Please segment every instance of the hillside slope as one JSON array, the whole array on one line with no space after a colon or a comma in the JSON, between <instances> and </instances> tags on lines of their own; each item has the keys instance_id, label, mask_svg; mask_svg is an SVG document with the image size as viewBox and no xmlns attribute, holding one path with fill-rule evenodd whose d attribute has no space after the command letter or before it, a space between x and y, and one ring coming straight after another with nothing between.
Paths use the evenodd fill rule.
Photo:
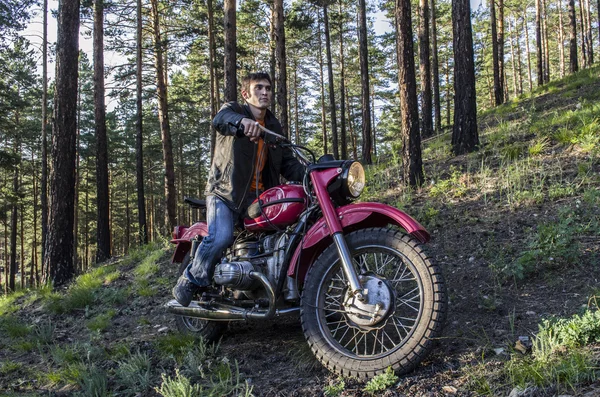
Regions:
<instances>
[{"instance_id":1,"label":"hillside slope","mask_svg":"<svg viewBox=\"0 0 600 397\"><path fill-rule=\"evenodd\" d=\"M424 143L426 186L414 192L399 184L400 166L390 163L369 167L369 185L364 200L383 201L403 209L424 224L433 236L426 248L434 260L443 266L451 303L444 335L435 351L415 372L392 383L385 396L508 395L518 383L503 371L519 353L514 347L533 339L544 319L580 314L600 293L600 68L591 69L553 84L480 116L481 149L473 154L451 157L448 134ZM310 355L297 319L291 318L260 324L233 323L216 352L176 332L173 317L165 313L161 305L168 300L177 269L169 263L169 246L159 244L145 247L122 259L94 268L63 291L53 292L48 289L20 292L0 300L0 395L130 395L149 396L167 393L168 386L192 389L194 384L204 388L200 395L227 395L296 396L341 395L350 396L368 395L363 386L350 378L342 382L325 371ZM559 394L600 395L600 386L593 375L569 385L559 380L531 387L514 395L547 396Z\"/></svg>"}]
</instances>

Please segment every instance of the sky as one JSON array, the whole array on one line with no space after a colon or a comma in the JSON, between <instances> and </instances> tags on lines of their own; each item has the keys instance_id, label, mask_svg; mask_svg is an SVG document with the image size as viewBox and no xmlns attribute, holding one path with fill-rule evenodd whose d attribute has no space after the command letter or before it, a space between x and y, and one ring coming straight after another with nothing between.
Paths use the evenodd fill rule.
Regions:
<instances>
[{"instance_id":1,"label":"sky","mask_svg":"<svg viewBox=\"0 0 600 397\"><path fill-rule=\"evenodd\" d=\"M40 76L42 72L41 46L42 44L42 10L38 9L31 22L22 34L24 35L31 41L32 45L39 49L38 68ZM48 14L48 39L49 43L55 43L57 35L57 21L52 15L52 11L56 12L58 8L58 0L48 0L49 13ZM386 19L383 13L380 12L373 15L376 20L374 26L376 34L380 35L393 29L392 21ZM80 33L80 49L84 51L88 56L91 61L92 57L92 41L90 37L86 37ZM122 58L115 53L105 52L105 65L116 65ZM485 0L470 0L472 11L478 8L481 4L485 4ZM55 72L53 61L48 68L48 78L53 81ZM107 108L111 108L116 105L110 102L110 98L107 97ZM85 30L82 26L81 31Z\"/></svg>"}]
</instances>

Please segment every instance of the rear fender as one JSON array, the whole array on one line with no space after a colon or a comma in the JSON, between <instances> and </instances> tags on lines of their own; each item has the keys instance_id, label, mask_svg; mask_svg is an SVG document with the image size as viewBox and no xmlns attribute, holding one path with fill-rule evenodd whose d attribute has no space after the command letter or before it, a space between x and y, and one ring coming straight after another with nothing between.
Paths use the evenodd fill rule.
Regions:
<instances>
[{"instance_id":1,"label":"rear fender","mask_svg":"<svg viewBox=\"0 0 600 397\"><path fill-rule=\"evenodd\" d=\"M391 224L403 229L422 243L430 241L430 235L417 221L403 211L384 204L367 202L347 205L336 209L344 234L347 234L356 230L373 227L383 227ZM328 247L332 241L326 221L322 218L309 229L301 243L297 247L291 260L288 272L288 276L296 278L302 283L311 266L324 249Z\"/></svg>"},{"instance_id":2,"label":"rear fender","mask_svg":"<svg viewBox=\"0 0 600 397\"><path fill-rule=\"evenodd\" d=\"M197 235L204 237L208 235L208 227L206 222L197 222L185 230L179 238L173 239L170 242L177 245L174 253L172 259L172 263L181 263L187 253L191 247L191 242Z\"/></svg>"}]
</instances>

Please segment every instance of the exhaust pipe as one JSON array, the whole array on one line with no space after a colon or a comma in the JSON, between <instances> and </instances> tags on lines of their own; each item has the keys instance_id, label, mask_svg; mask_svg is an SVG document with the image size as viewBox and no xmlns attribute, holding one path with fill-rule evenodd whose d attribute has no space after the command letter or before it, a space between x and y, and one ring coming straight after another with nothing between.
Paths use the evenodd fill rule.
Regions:
<instances>
[{"instance_id":1,"label":"exhaust pipe","mask_svg":"<svg viewBox=\"0 0 600 397\"><path fill-rule=\"evenodd\" d=\"M172 300L165 304L168 312L179 315L204 319L214 321L228 321L257 319L261 320L273 318L275 315L284 314L295 310L289 310L277 311L275 308L275 294L272 285L266 276L259 272L253 271L248 275L252 278L257 280L263 285L268 296L269 304L268 309L254 309L256 308L247 309L222 303L208 302L193 302L187 307L180 305L176 300Z\"/></svg>"}]
</instances>

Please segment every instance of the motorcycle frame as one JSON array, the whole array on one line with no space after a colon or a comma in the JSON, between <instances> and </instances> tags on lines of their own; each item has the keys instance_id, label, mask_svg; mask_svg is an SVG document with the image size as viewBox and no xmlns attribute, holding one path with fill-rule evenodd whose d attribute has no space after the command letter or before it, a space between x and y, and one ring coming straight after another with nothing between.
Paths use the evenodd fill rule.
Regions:
<instances>
[{"instance_id":1,"label":"motorcycle frame","mask_svg":"<svg viewBox=\"0 0 600 397\"><path fill-rule=\"evenodd\" d=\"M344 235L353 231L373 227L382 227L391 224L403 229L422 243L429 241L430 236L423 226L403 211L384 204L367 202L351 204L339 207L334 206L327 189L330 183L342 173L342 167L321 169L309 167L309 173L318 203L313 205L302 214L293 231L285 255L284 262L288 266L283 266L275 292L278 297L282 290L286 274L300 282L304 282L307 273L317 258L332 242L336 244L341 263L353 293L360 298L363 292L352 263L351 252L345 241ZM178 226L175 230L171 243L178 244L171 261L182 262L186 254L191 248L193 239L197 236L207 236L208 230L206 222L198 222L188 228ZM305 232L307 222L319 207L323 216L319 219Z\"/></svg>"}]
</instances>

